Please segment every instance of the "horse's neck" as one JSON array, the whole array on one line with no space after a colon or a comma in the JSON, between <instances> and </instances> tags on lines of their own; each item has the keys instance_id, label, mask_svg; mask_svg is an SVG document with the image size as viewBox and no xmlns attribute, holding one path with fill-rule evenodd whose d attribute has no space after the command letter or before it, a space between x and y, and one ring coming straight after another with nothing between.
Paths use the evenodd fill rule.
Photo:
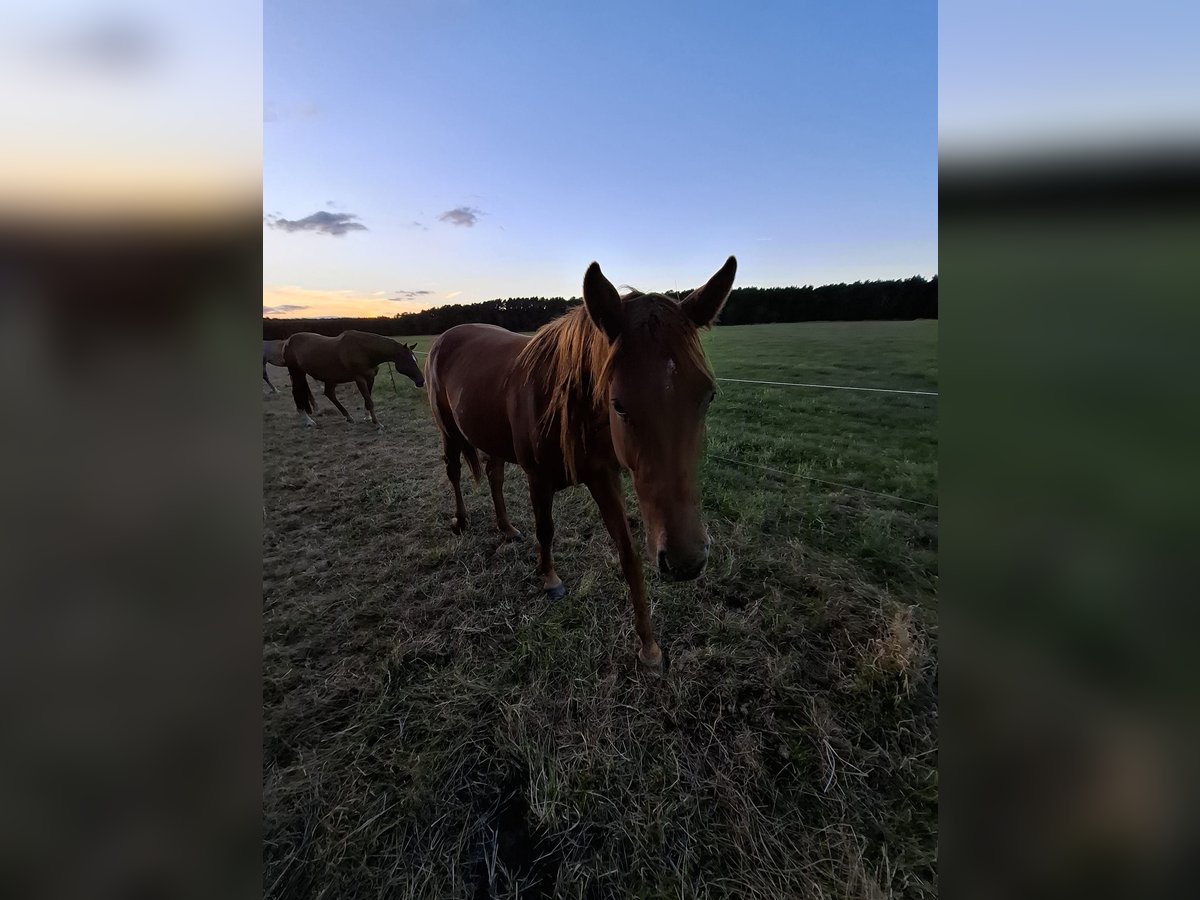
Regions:
<instances>
[{"instance_id":1,"label":"horse's neck","mask_svg":"<svg viewBox=\"0 0 1200 900\"><path fill-rule=\"evenodd\" d=\"M371 335L364 342L365 349L374 366L395 358L398 354L399 344L391 339L381 335Z\"/></svg>"}]
</instances>

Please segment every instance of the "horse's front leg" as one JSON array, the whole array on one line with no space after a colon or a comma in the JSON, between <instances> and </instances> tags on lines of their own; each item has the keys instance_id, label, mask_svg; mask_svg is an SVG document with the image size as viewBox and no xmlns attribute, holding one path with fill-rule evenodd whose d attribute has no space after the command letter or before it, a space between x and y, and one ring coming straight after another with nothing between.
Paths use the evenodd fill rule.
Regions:
<instances>
[{"instance_id":1,"label":"horse's front leg","mask_svg":"<svg viewBox=\"0 0 1200 900\"><path fill-rule=\"evenodd\" d=\"M613 470L589 480L587 486L600 511L605 526L617 547L623 574L628 585L634 613L634 624L640 643L638 658L641 665L649 671L660 674L664 668L661 650L655 640L650 618L641 559L634 544L622 498L619 471Z\"/></svg>"},{"instance_id":2,"label":"horse's front leg","mask_svg":"<svg viewBox=\"0 0 1200 900\"><path fill-rule=\"evenodd\" d=\"M324 393L330 401L339 411L348 422L352 422L353 420L349 413L337 398L336 393L337 384L334 382L326 382Z\"/></svg>"},{"instance_id":3,"label":"horse's front leg","mask_svg":"<svg viewBox=\"0 0 1200 900\"><path fill-rule=\"evenodd\" d=\"M554 534L552 508L554 489L530 476L529 481L530 498L535 520L535 528L538 545L538 571L543 581L543 590L550 600L559 600L567 594L566 589L554 568L552 552L552 545Z\"/></svg>"}]
</instances>

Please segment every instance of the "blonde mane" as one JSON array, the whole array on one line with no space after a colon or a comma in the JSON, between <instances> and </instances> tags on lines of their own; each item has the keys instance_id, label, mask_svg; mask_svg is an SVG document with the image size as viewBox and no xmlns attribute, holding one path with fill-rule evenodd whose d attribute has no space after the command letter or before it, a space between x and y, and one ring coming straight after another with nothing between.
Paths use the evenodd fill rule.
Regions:
<instances>
[{"instance_id":1,"label":"blonde mane","mask_svg":"<svg viewBox=\"0 0 1200 900\"><path fill-rule=\"evenodd\" d=\"M648 338L664 345L664 352L684 359L711 375L696 328L680 310L677 303L664 296L631 291L622 297L626 322L623 336L612 344L592 321L583 304L539 329L517 357L513 371L524 373L525 382L535 381L547 392L547 406L538 425L546 435L557 426L559 444L566 471L573 482L577 477L576 446L586 447L587 432L594 423L607 417L607 394L613 363L624 340Z\"/></svg>"}]
</instances>

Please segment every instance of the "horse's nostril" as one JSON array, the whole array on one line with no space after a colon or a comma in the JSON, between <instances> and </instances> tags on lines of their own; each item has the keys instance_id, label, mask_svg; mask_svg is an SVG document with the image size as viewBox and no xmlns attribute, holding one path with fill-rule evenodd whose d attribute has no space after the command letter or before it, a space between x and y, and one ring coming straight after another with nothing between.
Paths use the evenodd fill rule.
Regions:
<instances>
[{"instance_id":1,"label":"horse's nostril","mask_svg":"<svg viewBox=\"0 0 1200 900\"><path fill-rule=\"evenodd\" d=\"M707 553L695 558L688 560L686 564L681 564L677 560L675 565L670 569L670 573L673 578L684 581L691 580L699 576L706 566L707 558Z\"/></svg>"}]
</instances>

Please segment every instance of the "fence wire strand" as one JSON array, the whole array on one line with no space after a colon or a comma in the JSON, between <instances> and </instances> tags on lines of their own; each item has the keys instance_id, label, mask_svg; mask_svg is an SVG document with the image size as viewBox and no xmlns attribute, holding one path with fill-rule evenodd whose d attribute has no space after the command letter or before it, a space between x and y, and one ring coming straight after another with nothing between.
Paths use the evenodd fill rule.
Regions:
<instances>
[{"instance_id":1,"label":"fence wire strand","mask_svg":"<svg viewBox=\"0 0 1200 900\"><path fill-rule=\"evenodd\" d=\"M767 381L722 377L717 377L716 381L761 385L855 391L923 396L938 397L939 392L855 386L830 385L810 383L798 383ZM428 355L427 351L418 351L412 351L419 355Z\"/></svg>"},{"instance_id":2,"label":"fence wire strand","mask_svg":"<svg viewBox=\"0 0 1200 900\"><path fill-rule=\"evenodd\" d=\"M938 392L881 388L800 383L792 383L768 381L761 381L745 379L718 377L717 381L731 382L762 385L812 388L869 392L939 397Z\"/></svg>"},{"instance_id":3,"label":"fence wire strand","mask_svg":"<svg viewBox=\"0 0 1200 900\"><path fill-rule=\"evenodd\" d=\"M788 477L804 479L830 486L836 487L855 492L912 504L934 509L938 509L937 505L917 500L861 488L800 473L786 471L709 453L708 458L732 464L761 470Z\"/></svg>"}]
</instances>

